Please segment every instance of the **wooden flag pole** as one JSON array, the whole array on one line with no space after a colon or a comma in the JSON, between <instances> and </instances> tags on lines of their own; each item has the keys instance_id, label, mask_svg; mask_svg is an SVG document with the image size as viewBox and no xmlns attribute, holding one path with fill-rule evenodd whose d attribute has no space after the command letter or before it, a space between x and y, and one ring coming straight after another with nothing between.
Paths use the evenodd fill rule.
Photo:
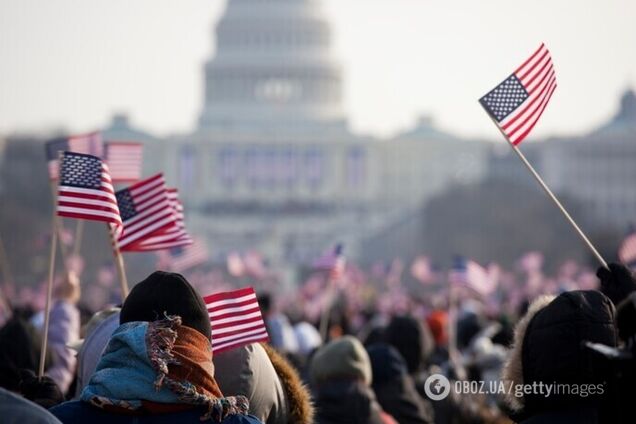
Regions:
<instances>
[{"instance_id":1,"label":"wooden flag pole","mask_svg":"<svg viewBox=\"0 0 636 424\"><path fill-rule=\"evenodd\" d=\"M106 224L111 240L112 245L114 252L116 265L117 267L120 283L122 299L122 303L125 300L128 294L128 284L126 275L124 265L123 257L119 248L114 230L109 224Z\"/></svg>"},{"instance_id":2,"label":"wooden flag pole","mask_svg":"<svg viewBox=\"0 0 636 424\"><path fill-rule=\"evenodd\" d=\"M54 190L53 203L52 230L51 243L47 289L44 317L44 326L41 344L40 358L38 374L38 378L41 379L44 374L46 355L48 344L48 339L50 315L52 297L53 281L55 269L56 251L58 235L57 197L57 190Z\"/></svg>"},{"instance_id":3,"label":"wooden flag pole","mask_svg":"<svg viewBox=\"0 0 636 424\"><path fill-rule=\"evenodd\" d=\"M534 177L544 191L551 199L576 231L582 240L587 246L602 266L609 270L607 263L594 246L567 211L536 171L516 145L512 143L508 137L493 118L489 115L494 123L518 157Z\"/></svg>"},{"instance_id":4,"label":"wooden flag pole","mask_svg":"<svg viewBox=\"0 0 636 424\"><path fill-rule=\"evenodd\" d=\"M56 215L53 222L52 233L56 233L56 237L59 242L60 253L64 267L68 275L67 261L67 257L68 257L66 249L64 245L62 234L63 228L62 222L58 219ZM53 201L54 209L54 214L56 214L57 200L58 193L57 192L57 185L55 181L51 181L51 189ZM60 153L59 163L61 163L62 154Z\"/></svg>"}]
</instances>

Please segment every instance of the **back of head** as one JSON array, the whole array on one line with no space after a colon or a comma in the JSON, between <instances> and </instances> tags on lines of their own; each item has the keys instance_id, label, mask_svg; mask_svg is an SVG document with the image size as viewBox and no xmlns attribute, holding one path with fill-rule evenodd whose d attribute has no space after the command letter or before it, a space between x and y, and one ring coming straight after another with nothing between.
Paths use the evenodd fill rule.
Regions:
<instances>
[{"instance_id":1,"label":"back of head","mask_svg":"<svg viewBox=\"0 0 636 424\"><path fill-rule=\"evenodd\" d=\"M412 317L408 316L397 316L392 319L387 328L385 333L386 341L391 345L397 349L406 362L410 374L419 371L425 364L433 349L433 339L429 329L424 324Z\"/></svg>"},{"instance_id":2,"label":"back of head","mask_svg":"<svg viewBox=\"0 0 636 424\"><path fill-rule=\"evenodd\" d=\"M358 380L369 386L372 381L372 374L370 360L366 351L360 342L352 336L345 336L331 342L317 350L310 363L310 376L313 383L317 385L334 380Z\"/></svg>"},{"instance_id":3,"label":"back of head","mask_svg":"<svg viewBox=\"0 0 636 424\"><path fill-rule=\"evenodd\" d=\"M36 370L39 362L39 354L40 350L39 345L40 337L32 326L27 322L20 318L14 317L5 324L0 330L0 386L13 391L17 391L21 378L19 373L20 369ZM50 354L46 357L50 362Z\"/></svg>"},{"instance_id":4,"label":"back of head","mask_svg":"<svg viewBox=\"0 0 636 424\"><path fill-rule=\"evenodd\" d=\"M380 385L395 379L403 378L407 373L407 367L405 361L397 350L391 346L383 343L377 343L366 347L371 361L374 388L378 385Z\"/></svg>"},{"instance_id":5,"label":"back of head","mask_svg":"<svg viewBox=\"0 0 636 424\"><path fill-rule=\"evenodd\" d=\"M578 388L601 384L608 379L607 370L594 354L583 346L584 341L616 346L617 334L614 321L614 307L610 300L599 291L574 291L563 293L551 301L545 298L531 305L528 314L517 326L514 346L503 377L517 384L526 384L541 383L545 385L562 384ZM589 405L595 404L599 397L565 393L561 391L548 397L539 393L526 395L511 402L515 408L523 407L524 413L528 414L585 403Z\"/></svg>"},{"instance_id":6,"label":"back of head","mask_svg":"<svg viewBox=\"0 0 636 424\"><path fill-rule=\"evenodd\" d=\"M266 352L260 344L253 343L216 354L214 359L216 372L215 377L222 391L228 394L243 394L248 398L250 405L250 413L264 422L272 422L269 417L274 418L274 422L278 422L276 418L286 417L287 408L284 390L275 369Z\"/></svg>"},{"instance_id":7,"label":"back of head","mask_svg":"<svg viewBox=\"0 0 636 424\"><path fill-rule=\"evenodd\" d=\"M181 319L183 325L194 329L208 338L211 338L211 328L207 309L202 298L181 274L159 271L155 271L131 290L122 307L120 317L120 324L135 321L143 321L150 322L162 319L166 315L178 315Z\"/></svg>"},{"instance_id":8,"label":"back of head","mask_svg":"<svg viewBox=\"0 0 636 424\"><path fill-rule=\"evenodd\" d=\"M76 395L79 396L84 387L89 381L96 369L98 363L113 333L117 328L119 324L119 308L114 308L96 313L86 326L86 335L78 353Z\"/></svg>"}]
</instances>

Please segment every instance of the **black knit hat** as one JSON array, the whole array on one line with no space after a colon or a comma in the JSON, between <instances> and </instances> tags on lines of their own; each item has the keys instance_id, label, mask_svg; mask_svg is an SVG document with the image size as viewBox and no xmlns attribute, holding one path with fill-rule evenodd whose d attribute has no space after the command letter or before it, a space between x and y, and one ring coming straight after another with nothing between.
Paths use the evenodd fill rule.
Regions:
<instances>
[{"instance_id":1,"label":"black knit hat","mask_svg":"<svg viewBox=\"0 0 636 424\"><path fill-rule=\"evenodd\" d=\"M202 298L181 274L159 271L155 271L131 290L122 307L120 315L120 324L133 321L153 321L164 318L164 314L180 316L183 324L196 330L208 338L211 338L211 331L210 322L206 306Z\"/></svg>"}]
</instances>

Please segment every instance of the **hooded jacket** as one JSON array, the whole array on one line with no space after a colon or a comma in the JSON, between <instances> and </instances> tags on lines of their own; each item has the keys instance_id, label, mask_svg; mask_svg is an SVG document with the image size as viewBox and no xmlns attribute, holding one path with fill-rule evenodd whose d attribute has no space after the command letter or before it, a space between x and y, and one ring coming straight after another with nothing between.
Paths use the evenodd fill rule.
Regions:
<instances>
[{"instance_id":1,"label":"hooded jacket","mask_svg":"<svg viewBox=\"0 0 636 424\"><path fill-rule=\"evenodd\" d=\"M407 370L406 364L397 350L387 344L374 344L367 348L371 362L373 377L372 387L382 408L401 424L425 424L433 422L432 409L418 394L413 381Z\"/></svg>"},{"instance_id":2,"label":"hooded jacket","mask_svg":"<svg viewBox=\"0 0 636 424\"><path fill-rule=\"evenodd\" d=\"M222 390L227 393L242 393L247 397L250 403L250 413L265 423L270 424L283 424L291 422L289 414L290 406L282 383L265 349L260 344L254 343L230 350L222 352L215 356L216 378Z\"/></svg>"},{"instance_id":3,"label":"hooded jacket","mask_svg":"<svg viewBox=\"0 0 636 424\"><path fill-rule=\"evenodd\" d=\"M317 351L310 363L310 374L316 397L316 424L380 424L384 422L383 412L375 397L374 393L370 386L372 381L372 373L370 361L367 352L358 340L350 336L346 336L329 343Z\"/></svg>"},{"instance_id":4,"label":"hooded jacket","mask_svg":"<svg viewBox=\"0 0 636 424\"><path fill-rule=\"evenodd\" d=\"M545 385L543 392L526 394L523 390L512 390L506 397L506 401L515 413L514 419L523 423L591 423L604 422L602 406L605 400L602 394L581 395L577 392L585 385L587 392L594 386L596 392L600 386L605 394L609 389L603 385L609 378L608 371L582 343L586 341L616 346L617 336L614 320L614 306L608 298L598 291L573 291L564 293L555 298L545 296L533 301L525 316L516 326L513 347L503 372L503 378L506 384L518 389L522 385ZM546 395L548 385L553 387L551 395ZM562 385L556 393L556 384Z\"/></svg>"}]
</instances>

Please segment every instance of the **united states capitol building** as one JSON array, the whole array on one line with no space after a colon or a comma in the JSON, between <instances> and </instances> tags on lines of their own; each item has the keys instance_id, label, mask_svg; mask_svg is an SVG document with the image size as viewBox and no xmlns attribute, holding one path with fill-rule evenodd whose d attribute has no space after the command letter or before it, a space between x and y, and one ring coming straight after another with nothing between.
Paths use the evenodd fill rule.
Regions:
<instances>
[{"instance_id":1,"label":"united states capitol building","mask_svg":"<svg viewBox=\"0 0 636 424\"><path fill-rule=\"evenodd\" d=\"M422 207L426 200L455 184L473 183L495 174L508 179L525 170L511 158L499 158L490 142L462 139L437 130L429 118L422 117L416 126L389 140L363 137L350 133L342 99L343 79L341 66L332 49L332 32L318 0L228 0L225 12L216 27L216 54L204 65L205 93L197 128L191 133L158 140L132 128L121 115L105 131L107 138L133 138L145 140L147 172L164 171L169 182L178 187L186 207L187 225L192 233L205 237L213 254L220 261L230 251L260 250L275 266L305 264L336 240L346 243L348 254L355 257L366 242ZM572 191L604 218L623 224L636 217L636 103L632 92L627 93L618 119L576 143L564 140L549 141L550 152L544 155L534 146L538 166L557 191ZM598 140L610 137L610 147Z\"/></svg>"}]
</instances>

